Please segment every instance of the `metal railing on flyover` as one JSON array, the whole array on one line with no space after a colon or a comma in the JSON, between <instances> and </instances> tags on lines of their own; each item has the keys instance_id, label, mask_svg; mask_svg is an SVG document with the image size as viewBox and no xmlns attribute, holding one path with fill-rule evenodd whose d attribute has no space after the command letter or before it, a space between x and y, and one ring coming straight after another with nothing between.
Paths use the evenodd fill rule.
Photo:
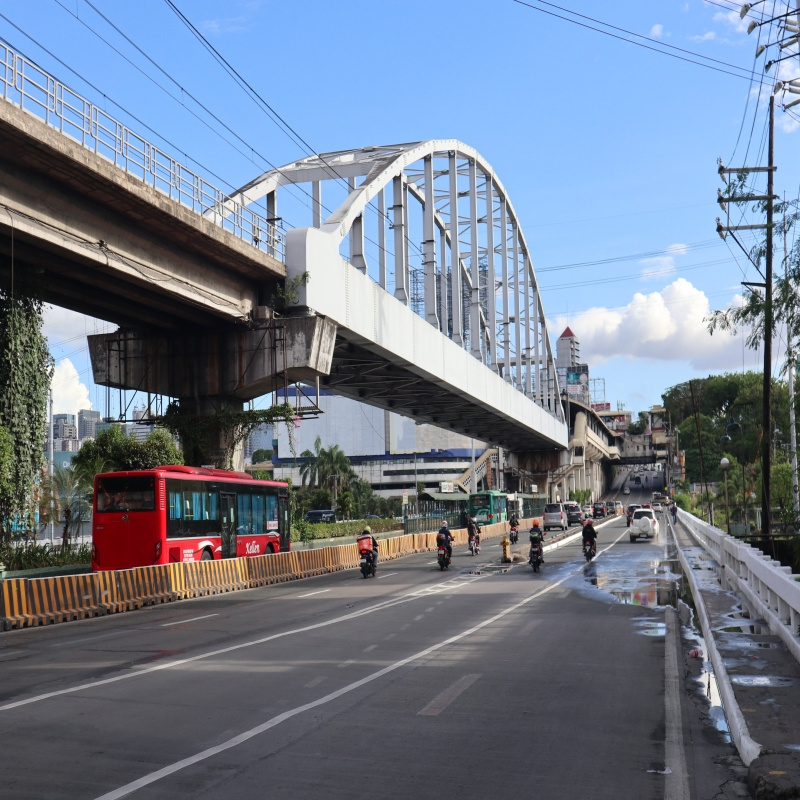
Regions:
<instances>
[{"instance_id":1,"label":"metal railing on flyover","mask_svg":"<svg viewBox=\"0 0 800 800\"><path fill-rule=\"evenodd\" d=\"M678 519L685 524L701 547L723 568L721 577L726 578L730 587L741 594L752 608L767 622L772 632L782 640L796 659L800 662L800 575L793 575L790 567L785 567L759 550L727 534L704 521L684 511L680 511Z\"/></svg>"},{"instance_id":2,"label":"metal railing on flyover","mask_svg":"<svg viewBox=\"0 0 800 800\"><path fill-rule=\"evenodd\" d=\"M53 128L114 165L259 249L280 260L285 257L283 237L272 222L234 201L225 193L40 68L36 64L0 42L0 97L37 117Z\"/></svg>"}]
</instances>

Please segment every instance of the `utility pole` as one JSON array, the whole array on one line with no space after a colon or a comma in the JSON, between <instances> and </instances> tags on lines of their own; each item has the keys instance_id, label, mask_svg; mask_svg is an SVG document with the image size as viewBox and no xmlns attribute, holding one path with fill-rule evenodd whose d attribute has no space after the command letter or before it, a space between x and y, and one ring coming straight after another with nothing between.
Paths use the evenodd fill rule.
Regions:
<instances>
[{"instance_id":1,"label":"utility pole","mask_svg":"<svg viewBox=\"0 0 800 800\"><path fill-rule=\"evenodd\" d=\"M789 402L790 446L792 477L793 512L796 526L800 515L800 500L798 478L797 444L796 429L795 390L795 368L796 356L791 332L787 332L787 371ZM788 266L787 227L784 212L784 223L783 227L785 275L787 280L789 271Z\"/></svg>"},{"instance_id":2,"label":"utility pole","mask_svg":"<svg viewBox=\"0 0 800 800\"><path fill-rule=\"evenodd\" d=\"M773 287L773 215L774 205L773 201L774 191L774 93L769 99L769 122L767 212L767 241L765 263L764 355L762 435L762 537L771 537L771 454L772 450L771 399L771 372L773 313L772 305Z\"/></svg>"},{"instance_id":3,"label":"utility pole","mask_svg":"<svg viewBox=\"0 0 800 800\"><path fill-rule=\"evenodd\" d=\"M762 167L725 168L719 161L718 172L723 181L727 183L726 175L759 172L766 172L768 183L766 195L744 195L727 197L720 192L717 197L719 203L729 216L727 204L766 201L766 224L742 225L737 226L725 225L717 218L717 232L724 240L727 233L731 233L735 241L742 247L734 232L741 230L766 230L765 274L763 283L745 282L744 286L764 288L764 321L763 404L761 450L762 480L762 537L771 537L771 471L772 449L771 400L771 374L773 319L773 237L774 181L774 95L770 95L769 104L769 127L768 166Z\"/></svg>"}]
</instances>

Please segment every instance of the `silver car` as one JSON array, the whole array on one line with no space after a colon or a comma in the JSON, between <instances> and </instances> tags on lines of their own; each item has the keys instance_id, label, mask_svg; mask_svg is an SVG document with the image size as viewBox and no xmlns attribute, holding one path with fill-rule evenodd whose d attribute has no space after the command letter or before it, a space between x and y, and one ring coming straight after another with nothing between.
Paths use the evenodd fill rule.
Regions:
<instances>
[{"instance_id":1,"label":"silver car","mask_svg":"<svg viewBox=\"0 0 800 800\"><path fill-rule=\"evenodd\" d=\"M546 531L552 528L559 528L564 531L568 529L569 525L565 508L562 503L550 503L545 505L543 517L543 530Z\"/></svg>"}]
</instances>

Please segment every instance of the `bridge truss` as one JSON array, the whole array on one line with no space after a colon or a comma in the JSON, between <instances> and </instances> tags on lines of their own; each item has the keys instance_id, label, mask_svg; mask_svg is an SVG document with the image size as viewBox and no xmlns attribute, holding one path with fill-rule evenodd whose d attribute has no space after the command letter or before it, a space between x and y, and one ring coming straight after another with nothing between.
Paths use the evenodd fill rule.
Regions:
<instances>
[{"instance_id":1,"label":"bridge truss","mask_svg":"<svg viewBox=\"0 0 800 800\"><path fill-rule=\"evenodd\" d=\"M265 173L232 194L230 199L242 207L265 199L268 219L278 219L279 191L301 186L308 199L312 227L336 241L341 256L415 313L557 419L563 420L555 366L539 289L527 241L506 190L487 161L475 149L457 140L433 140L385 146L375 146L315 155ZM344 200L333 208L327 197L344 194Z\"/></svg>"}]
</instances>

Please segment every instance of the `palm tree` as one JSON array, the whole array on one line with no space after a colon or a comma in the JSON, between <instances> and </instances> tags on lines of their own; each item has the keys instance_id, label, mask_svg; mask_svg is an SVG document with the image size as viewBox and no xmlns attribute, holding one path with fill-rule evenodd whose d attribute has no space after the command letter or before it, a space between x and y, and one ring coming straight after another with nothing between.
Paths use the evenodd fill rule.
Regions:
<instances>
[{"instance_id":1,"label":"palm tree","mask_svg":"<svg viewBox=\"0 0 800 800\"><path fill-rule=\"evenodd\" d=\"M331 492L335 504L339 489L345 489L349 486L350 476L352 472L349 459L341 448L335 444L328 448L322 448L317 459L317 474L320 484L326 485Z\"/></svg>"},{"instance_id":2,"label":"palm tree","mask_svg":"<svg viewBox=\"0 0 800 800\"><path fill-rule=\"evenodd\" d=\"M315 440L314 445L314 451L307 449L300 453L300 457L306 459L300 467L300 475L303 486L308 485L316 487L320 485L319 464L320 459L323 449L321 446L321 437L318 435Z\"/></svg>"},{"instance_id":3,"label":"palm tree","mask_svg":"<svg viewBox=\"0 0 800 800\"><path fill-rule=\"evenodd\" d=\"M70 465L57 465L52 478L52 491L64 520L64 526L62 534L63 547L67 547L72 533L80 529L80 525L91 507L91 483L87 489L85 478L81 476L79 469Z\"/></svg>"}]
</instances>

